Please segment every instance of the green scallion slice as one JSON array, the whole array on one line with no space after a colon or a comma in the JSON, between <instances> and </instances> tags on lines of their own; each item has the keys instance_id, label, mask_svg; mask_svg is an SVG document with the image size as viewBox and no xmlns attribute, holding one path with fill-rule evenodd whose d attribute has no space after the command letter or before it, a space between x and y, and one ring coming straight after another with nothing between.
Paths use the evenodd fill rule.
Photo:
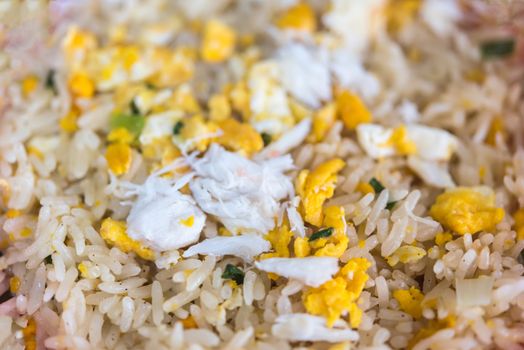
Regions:
<instances>
[{"instance_id":1,"label":"green scallion slice","mask_svg":"<svg viewBox=\"0 0 524 350\"><path fill-rule=\"evenodd\" d=\"M227 264L224 271L221 276L224 279L229 279L234 281L237 285L241 285L243 283L244 279L244 272L239 268L231 264Z\"/></svg>"},{"instance_id":2,"label":"green scallion slice","mask_svg":"<svg viewBox=\"0 0 524 350\"><path fill-rule=\"evenodd\" d=\"M310 242L318 239L327 237L331 236L334 230L332 227L327 227L329 228L322 229L312 234L309 238L309 240Z\"/></svg>"}]
</instances>

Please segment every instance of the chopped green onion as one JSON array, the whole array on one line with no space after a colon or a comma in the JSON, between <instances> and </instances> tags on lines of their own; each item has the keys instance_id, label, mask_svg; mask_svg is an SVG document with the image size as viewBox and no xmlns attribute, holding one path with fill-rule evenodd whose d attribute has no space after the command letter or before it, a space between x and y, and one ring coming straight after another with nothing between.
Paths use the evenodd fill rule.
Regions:
<instances>
[{"instance_id":1,"label":"chopped green onion","mask_svg":"<svg viewBox=\"0 0 524 350\"><path fill-rule=\"evenodd\" d=\"M57 89L55 83L55 70L51 69L52 70L49 70L46 76L45 85L45 87L52 90L55 94L57 93Z\"/></svg>"},{"instance_id":2,"label":"chopped green onion","mask_svg":"<svg viewBox=\"0 0 524 350\"><path fill-rule=\"evenodd\" d=\"M48 255L44 260L46 264L52 264L52 259L51 255Z\"/></svg>"},{"instance_id":3,"label":"chopped green onion","mask_svg":"<svg viewBox=\"0 0 524 350\"><path fill-rule=\"evenodd\" d=\"M328 228L322 229L312 234L309 238L309 240L310 242L318 239L327 237L331 236L334 230L332 227L330 227Z\"/></svg>"},{"instance_id":4,"label":"chopped green onion","mask_svg":"<svg viewBox=\"0 0 524 350\"><path fill-rule=\"evenodd\" d=\"M386 206L386 209L390 210L396 205L397 201L391 201L393 202L388 202Z\"/></svg>"},{"instance_id":5,"label":"chopped green onion","mask_svg":"<svg viewBox=\"0 0 524 350\"><path fill-rule=\"evenodd\" d=\"M142 113L136 104L135 99L133 98L130 103L130 109L132 114L135 115L139 115Z\"/></svg>"},{"instance_id":6,"label":"chopped green onion","mask_svg":"<svg viewBox=\"0 0 524 350\"><path fill-rule=\"evenodd\" d=\"M272 140L272 136L270 134L263 132L262 131L261 135L264 145L265 146L266 146L270 143L271 143Z\"/></svg>"},{"instance_id":7,"label":"chopped green onion","mask_svg":"<svg viewBox=\"0 0 524 350\"><path fill-rule=\"evenodd\" d=\"M111 129L114 129L122 127L125 128L134 135L139 136L145 124L145 117L141 115L116 114L111 117L110 124Z\"/></svg>"},{"instance_id":8,"label":"chopped green onion","mask_svg":"<svg viewBox=\"0 0 524 350\"><path fill-rule=\"evenodd\" d=\"M182 127L183 129L184 123L182 121L178 121L174 126L173 129L173 134L176 135L180 134Z\"/></svg>"},{"instance_id":9,"label":"chopped green onion","mask_svg":"<svg viewBox=\"0 0 524 350\"><path fill-rule=\"evenodd\" d=\"M149 82L146 82L145 86L149 89L152 90L156 89L156 86L153 84Z\"/></svg>"},{"instance_id":10,"label":"chopped green onion","mask_svg":"<svg viewBox=\"0 0 524 350\"><path fill-rule=\"evenodd\" d=\"M244 279L244 272L239 268L231 264L227 264L224 271L221 276L224 279L229 279L234 281L237 285L241 285L243 283Z\"/></svg>"},{"instance_id":11,"label":"chopped green onion","mask_svg":"<svg viewBox=\"0 0 524 350\"><path fill-rule=\"evenodd\" d=\"M501 58L512 54L514 50L515 46L515 40L512 38L506 38L508 39L495 40L489 41L482 43L481 48L482 57L485 59L497 58Z\"/></svg>"},{"instance_id":12,"label":"chopped green onion","mask_svg":"<svg viewBox=\"0 0 524 350\"><path fill-rule=\"evenodd\" d=\"M373 188L375 193L378 194L382 192L385 188L382 183L375 178L373 177L369 182L369 183Z\"/></svg>"}]
</instances>

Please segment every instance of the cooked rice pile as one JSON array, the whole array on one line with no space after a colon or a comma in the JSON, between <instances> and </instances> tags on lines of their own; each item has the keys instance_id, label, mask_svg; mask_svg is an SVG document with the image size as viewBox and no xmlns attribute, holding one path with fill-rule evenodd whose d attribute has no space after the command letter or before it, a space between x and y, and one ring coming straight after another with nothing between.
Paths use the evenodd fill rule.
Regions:
<instances>
[{"instance_id":1,"label":"cooked rice pile","mask_svg":"<svg viewBox=\"0 0 524 350\"><path fill-rule=\"evenodd\" d=\"M331 349L522 349L524 345L524 269L520 255L524 247L524 142L522 90L522 9L477 1L434 0L230 1L103 1L5 2L1 3L0 104L0 349Z\"/></svg>"}]
</instances>

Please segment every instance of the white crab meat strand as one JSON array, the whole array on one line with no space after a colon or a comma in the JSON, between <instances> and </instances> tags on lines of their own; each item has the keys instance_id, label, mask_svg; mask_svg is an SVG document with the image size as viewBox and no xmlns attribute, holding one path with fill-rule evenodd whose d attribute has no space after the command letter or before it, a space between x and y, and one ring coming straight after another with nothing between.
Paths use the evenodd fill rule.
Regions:
<instances>
[{"instance_id":1,"label":"white crab meat strand","mask_svg":"<svg viewBox=\"0 0 524 350\"><path fill-rule=\"evenodd\" d=\"M415 156L409 156L407 163L410 169L414 171L426 184L439 188L445 188L454 187L455 185L451 176L445 166L434 162L421 159Z\"/></svg>"},{"instance_id":2,"label":"white crab meat strand","mask_svg":"<svg viewBox=\"0 0 524 350\"><path fill-rule=\"evenodd\" d=\"M291 341L322 341L334 343L348 341L356 341L360 338L358 332L350 329L344 321L338 320L332 327L328 327L325 318L302 313L296 313L281 315L277 317L271 331L275 337Z\"/></svg>"},{"instance_id":3,"label":"white crab meat strand","mask_svg":"<svg viewBox=\"0 0 524 350\"><path fill-rule=\"evenodd\" d=\"M255 263L256 267L262 271L274 273L285 278L297 280L305 284L313 287L317 287L330 280L335 273L339 270L338 261L335 257L306 257L304 258L269 258Z\"/></svg>"},{"instance_id":4,"label":"white crab meat strand","mask_svg":"<svg viewBox=\"0 0 524 350\"><path fill-rule=\"evenodd\" d=\"M416 147L416 155L425 160L440 161L444 161L449 160L459 145L456 137L444 130L437 128L413 124L406 126L408 140L414 143ZM393 128L386 128L377 124L362 124L357 127L357 137L360 144L367 154L374 159L398 155L393 143L389 142L394 130Z\"/></svg>"},{"instance_id":5,"label":"white crab meat strand","mask_svg":"<svg viewBox=\"0 0 524 350\"><path fill-rule=\"evenodd\" d=\"M188 248L183 254L184 259L198 254L220 256L230 255L239 257L246 261L252 261L253 258L271 249L271 244L260 236L256 234L242 234L244 235L232 236L219 236L207 239Z\"/></svg>"},{"instance_id":6,"label":"white crab meat strand","mask_svg":"<svg viewBox=\"0 0 524 350\"><path fill-rule=\"evenodd\" d=\"M277 215L281 207L280 201L293 196L294 190L290 178L283 173L293 168L292 160L289 155L256 162L248 159L236 153L228 151L214 143L202 158L190 163L197 176L190 184L191 191L197 203L203 211L216 217L234 234L242 232L252 232L263 234L274 228Z\"/></svg>"}]
</instances>

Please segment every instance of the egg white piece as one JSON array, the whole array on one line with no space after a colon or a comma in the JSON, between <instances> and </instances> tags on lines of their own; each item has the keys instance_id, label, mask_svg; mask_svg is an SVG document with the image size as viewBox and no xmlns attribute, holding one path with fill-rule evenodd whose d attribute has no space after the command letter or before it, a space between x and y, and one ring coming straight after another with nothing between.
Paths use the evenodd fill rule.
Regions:
<instances>
[{"instance_id":1,"label":"egg white piece","mask_svg":"<svg viewBox=\"0 0 524 350\"><path fill-rule=\"evenodd\" d=\"M179 189L189 182L193 174L186 175L177 181L160 178L157 172L148 178L143 185L132 188L127 194L128 196L134 194L138 195L127 218L127 232L130 237L157 251L166 251L187 246L197 241L204 226L206 218L205 214L200 210L191 196L180 193Z\"/></svg>"},{"instance_id":2,"label":"egg white piece","mask_svg":"<svg viewBox=\"0 0 524 350\"><path fill-rule=\"evenodd\" d=\"M455 136L444 130L415 124L406 125L407 133L407 138L415 144L416 148L416 155L425 160L438 161L442 161L449 160L458 146L458 141ZM393 132L393 128L386 128L376 124L362 124L357 127L357 137L360 144L367 154L374 159L392 156L397 154L395 147L388 142Z\"/></svg>"},{"instance_id":3,"label":"egg white piece","mask_svg":"<svg viewBox=\"0 0 524 350\"><path fill-rule=\"evenodd\" d=\"M149 116L146 120L144 128L139 138L141 144L145 145L150 144L154 139L166 136L171 136L173 132L173 128L176 122L182 118L184 114L180 111L172 110L161 113L153 114Z\"/></svg>"},{"instance_id":4,"label":"egg white piece","mask_svg":"<svg viewBox=\"0 0 524 350\"><path fill-rule=\"evenodd\" d=\"M333 327L328 327L325 318L304 313L294 313L281 315L277 317L271 331L275 337L292 341L323 341L330 342L357 341L359 338L359 333L349 328L345 322L340 320L336 321Z\"/></svg>"},{"instance_id":5,"label":"egg white piece","mask_svg":"<svg viewBox=\"0 0 524 350\"><path fill-rule=\"evenodd\" d=\"M190 163L197 177L189 185L195 200L203 211L216 217L223 223L228 230L235 234L242 232L252 232L264 234L275 227L275 219L281 207L280 201L293 196L294 191L291 179L283 173L293 168L292 158L288 155L257 162L248 159L236 153L227 151L217 144L213 144L203 157Z\"/></svg>"},{"instance_id":6,"label":"egg white piece","mask_svg":"<svg viewBox=\"0 0 524 350\"><path fill-rule=\"evenodd\" d=\"M255 262L255 266L262 271L275 273L286 278L297 280L305 284L313 287L317 287L331 279L334 274L338 272L339 268L337 258L331 257L321 257L311 256L313 257L297 258L273 258L265 259L261 261Z\"/></svg>"},{"instance_id":7,"label":"egg white piece","mask_svg":"<svg viewBox=\"0 0 524 350\"><path fill-rule=\"evenodd\" d=\"M205 255L211 255L218 256L231 255L239 257L246 261L252 261L253 258L271 249L271 244L259 235L255 234L243 234L245 235L231 236L219 236L207 239L190 247L184 252L183 257L187 258L198 254Z\"/></svg>"},{"instance_id":8,"label":"egg white piece","mask_svg":"<svg viewBox=\"0 0 524 350\"><path fill-rule=\"evenodd\" d=\"M271 143L257 154L254 157L256 160L277 157L287 153L302 143L306 138L309 134L312 126L311 118L305 118L300 122L296 125L281 135L276 141Z\"/></svg>"},{"instance_id":9,"label":"egg white piece","mask_svg":"<svg viewBox=\"0 0 524 350\"><path fill-rule=\"evenodd\" d=\"M434 162L421 159L415 156L409 156L407 163L410 169L414 171L423 181L429 185L440 188L454 187L455 185L451 176L445 166L441 164Z\"/></svg>"}]
</instances>

